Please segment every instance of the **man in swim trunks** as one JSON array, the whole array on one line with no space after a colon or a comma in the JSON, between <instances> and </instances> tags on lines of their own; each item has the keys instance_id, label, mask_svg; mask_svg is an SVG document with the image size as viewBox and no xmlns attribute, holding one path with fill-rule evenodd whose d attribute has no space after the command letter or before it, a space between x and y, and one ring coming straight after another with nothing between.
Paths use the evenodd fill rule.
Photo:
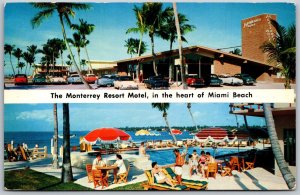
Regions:
<instances>
[{"instance_id":1,"label":"man in swim trunks","mask_svg":"<svg viewBox=\"0 0 300 195\"><path fill-rule=\"evenodd\" d=\"M178 149L175 149L174 152L176 158L175 163L175 171L174 169L176 176L176 178L179 183L179 185L182 185L182 167L184 164L184 159L182 155L180 153Z\"/></svg>"}]
</instances>

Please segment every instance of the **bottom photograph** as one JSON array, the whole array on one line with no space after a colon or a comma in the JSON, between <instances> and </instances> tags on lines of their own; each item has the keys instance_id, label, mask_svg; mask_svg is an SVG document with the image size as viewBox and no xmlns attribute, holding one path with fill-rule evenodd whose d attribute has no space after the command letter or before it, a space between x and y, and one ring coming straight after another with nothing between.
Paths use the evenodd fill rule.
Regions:
<instances>
[{"instance_id":1,"label":"bottom photograph","mask_svg":"<svg viewBox=\"0 0 300 195\"><path fill-rule=\"evenodd\" d=\"M294 104L215 103L143 103L127 104L123 103L75 104L4 104L4 190L33 191L88 191L99 190L114 191L175 190L179 191L194 190L237 190L241 191L258 190L294 190L296 181L296 110Z\"/></svg>"}]
</instances>

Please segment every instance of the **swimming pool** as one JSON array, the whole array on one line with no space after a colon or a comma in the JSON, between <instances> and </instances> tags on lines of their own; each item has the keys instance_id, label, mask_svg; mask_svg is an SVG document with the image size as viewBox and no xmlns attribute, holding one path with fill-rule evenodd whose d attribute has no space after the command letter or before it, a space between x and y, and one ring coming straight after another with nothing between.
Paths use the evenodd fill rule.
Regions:
<instances>
[{"instance_id":1,"label":"swimming pool","mask_svg":"<svg viewBox=\"0 0 300 195\"><path fill-rule=\"evenodd\" d=\"M156 162L160 165L164 165L173 164L175 163L175 156L173 152L173 149L168 149L170 150L152 151L147 151L147 155L148 153L150 155L150 159L152 162ZM214 157L216 157L224 155L247 151L247 149L227 148L219 148L215 149L211 148L202 148L204 149L197 147L190 147L192 148L188 148L188 154L192 154L193 150L196 150L198 155L200 155L200 153L202 150L206 152L210 152L210 154ZM180 152L184 151L183 150L183 148L179 148Z\"/></svg>"}]
</instances>

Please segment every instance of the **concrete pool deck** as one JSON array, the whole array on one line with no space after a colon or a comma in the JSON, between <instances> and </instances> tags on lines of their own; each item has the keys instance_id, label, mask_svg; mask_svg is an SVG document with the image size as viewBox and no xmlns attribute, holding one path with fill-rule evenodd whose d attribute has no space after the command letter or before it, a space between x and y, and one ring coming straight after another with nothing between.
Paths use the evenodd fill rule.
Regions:
<instances>
[{"instance_id":1,"label":"concrete pool deck","mask_svg":"<svg viewBox=\"0 0 300 195\"><path fill-rule=\"evenodd\" d=\"M184 165L183 168L184 171L183 178L195 180L204 180L209 182L208 186L208 190L274 190L288 190L288 188L283 178L283 177L276 176L262 168L258 167L253 169L242 172L233 171L233 176L227 176L223 177L218 173L216 179L212 178L204 179L197 175L194 175L190 178L188 174L189 165ZM7 171L17 169L22 169L26 167L30 167L30 169L60 178L61 176L61 169L53 169L51 165L52 158L46 158L44 159L34 160L27 162L4 162L4 170ZM93 183L88 183L86 172L85 170L73 167L73 176L75 180L75 183L89 188L94 189ZM130 173L128 179L128 183L116 184L112 184L104 190L109 190L113 188L145 181L147 180L145 175L142 170L138 173ZM112 174L109 179L109 181L112 181ZM94 190L103 190L99 187Z\"/></svg>"}]
</instances>

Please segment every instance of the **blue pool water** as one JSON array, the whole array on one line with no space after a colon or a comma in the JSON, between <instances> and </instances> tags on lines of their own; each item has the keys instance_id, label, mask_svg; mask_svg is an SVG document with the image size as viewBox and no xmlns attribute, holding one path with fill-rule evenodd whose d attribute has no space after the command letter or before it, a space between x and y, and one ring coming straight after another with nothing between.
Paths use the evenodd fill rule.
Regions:
<instances>
[{"instance_id":1,"label":"blue pool water","mask_svg":"<svg viewBox=\"0 0 300 195\"><path fill-rule=\"evenodd\" d=\"M147 151L147 155L148 153L150 156L150 160L152 160L152 162L156 162L160 165L164 165L173 164L175 163L175 156L172 149L169 150L155 151ZM215 150L211 148L202 148L204 149L197 147L190 147L192 148L188 148L188 154L192 154L193 150L195 149L199 155L202 150L206 152L210 152L210 154L214 157L241 152L246 151L246 149L225 148L218 148ZM182 152L183 148L179 148L180 152Z\"/></svg>"}]
</instances>

